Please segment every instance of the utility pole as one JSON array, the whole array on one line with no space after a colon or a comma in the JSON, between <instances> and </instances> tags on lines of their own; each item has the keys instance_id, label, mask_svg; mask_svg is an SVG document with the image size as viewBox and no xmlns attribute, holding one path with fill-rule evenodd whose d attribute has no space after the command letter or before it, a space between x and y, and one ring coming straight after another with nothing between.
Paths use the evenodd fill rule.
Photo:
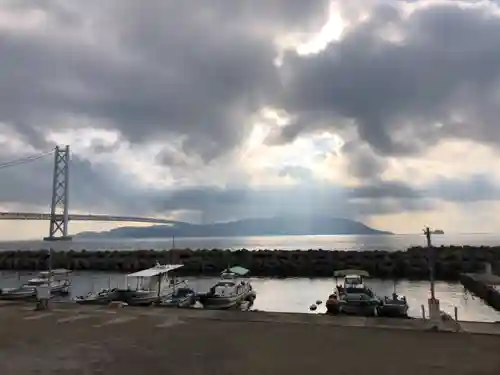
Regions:
<instances>
[{"instance_id":1,"label":"utility pole","mask_svg":"<svg viewBox=\"0 0 500 375\"><path fill-rule=\"evenodd\" d=\"M431 325L431 329L435 330L439 330L441 325L441 317L440 304L439 300L435 298L435 250L432 244L431 238L432 232L429 227L425 227L424 232L426 239L429 260L430 286L430 291L431 295L428 301L429 317Z\"/></svg>"},{"instance_id":2,"label":"utility pole","mask_svg":"<svg viewBox=\"0 0 500 375\"><path fill-rule=\"evenodd\" d=\"M431 299L435 301L435 251L432 245L431 237L432 233L429 227L425 227L424 232L424 233L426 237L427 249L429 260L429 273L430 287Z\"/></svg>"}]
</instances>

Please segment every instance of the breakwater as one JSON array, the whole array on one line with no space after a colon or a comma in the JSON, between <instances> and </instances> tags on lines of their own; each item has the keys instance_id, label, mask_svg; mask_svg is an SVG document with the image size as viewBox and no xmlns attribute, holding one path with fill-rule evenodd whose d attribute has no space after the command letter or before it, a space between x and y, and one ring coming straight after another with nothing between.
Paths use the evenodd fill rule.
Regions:
<instances>
[{"instance_id":1,"label":"breakwater","mask_svg":"<svg viewBox=\"0 0 500 375\"><path fill-rule=\"evenodd\" d=\"M373 277L423 280L429 277L429 260L434 253L435 265L435 274L437 279L458 281L462 273L480 272L484 266L484 262L490 262L495 272L500 264L500 247L444 246L437 247L430 251L426 248L415 247L402 251L360 251L310 250L306 251L270 250L251 251L247 250L171 250L167 251L149 250L127 251L52 251L52 267L76 270L111 271L132 272L154 266L157 261L161 263L181 263L185 266L179 270L179 275L192 276L204 275L209 276L218 274L229 265L240 265L250 269L253 276L282 277L331 277L334 270L353 268L367 270ZM37 251L8 251L0 252L0 270L41 270L49 268L49 253L46 249Z\"/></svg>"},{"instance_id":2,"label":"breakwater","mask_svg":"<svg viewBox=\"0 0 500 375\"><path fill-rule=\"evenodd\" d=\"M498 290L491 284L489 275L481 274L472 274L469 273L460 275L460 281L465 288L480 298L496 310L500 312L500 291ZM497 279L498 279L498 276L493 276Z\"/></svg>"}]
</instances>

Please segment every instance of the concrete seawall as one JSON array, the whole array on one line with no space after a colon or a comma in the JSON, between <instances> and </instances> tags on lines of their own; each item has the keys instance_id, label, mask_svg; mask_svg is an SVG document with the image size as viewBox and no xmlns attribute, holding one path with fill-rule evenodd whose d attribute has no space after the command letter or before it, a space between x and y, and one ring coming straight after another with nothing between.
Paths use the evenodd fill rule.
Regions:
<instances>
[{"instance_id":1,"label":"concrete seawall","mask_svg":"<svg viewBox=\"0 0 500 375\"><path fill-rule=\"evenodd\" d=\"M249 268L253 276L284 277L331 277L333 270L352 268L367 270L373 277L384 278L429 279L429 252L427 248L415 247L402 251L349 251L327 250L292 251L284 250L265 250L253 251L244 249L235 251L227 250L192 250L188 249L164 251L147 250L131 251L55 251L52 256L52 266L80 270L131 272L153 266L157 261L163 263L181 263L185 266L179 271L184 275L217 275L229 264L233 265L237 264ZM437 279L458 281L461 274L479 272L483 269L484 262L490 262L496 269L500 263L500 247L447 246L435 248L436 258L435 274ZM0 270L39 270L48 268L48 250L37 251L0 251Z\"/></svg>"}]
</instances>

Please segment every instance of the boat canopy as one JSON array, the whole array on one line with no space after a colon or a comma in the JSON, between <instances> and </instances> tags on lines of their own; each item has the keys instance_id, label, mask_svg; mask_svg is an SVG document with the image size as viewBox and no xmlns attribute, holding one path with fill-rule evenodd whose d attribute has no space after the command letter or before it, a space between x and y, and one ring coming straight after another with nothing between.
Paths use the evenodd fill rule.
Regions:
<instances>
[{"instance_id":1,"label":"boat canopy","mask_svg":"<svg viewBox=\"0 0 500 375\"><path fill-rule=\"evenodd\" d=\"M230 273L235 274L239 276L243 276L247 275L250 271L247 269L243 267L237 266L226 269L222 272L223 274L226 273Z\"/></svg>"},{"instance_id":2,"label":"boat canopy","mask_svg":"<svg viewBox=\"0 0 500 375\"><path fill-rule=\"evenodd\" d=\"M67 278L73 272L70 270L60 268L62 269L54 269L50 271L43 271L39 272L37 276L33 279L28 280L34 283L41 281L39 280L44 280L45 282L50 278L56 279L61 278Z\"/></svg>"},{"instance_id":3,"label":"boat canopy","mask_svg":"<svg viewBox=\"0 0 500 375\"><path fill-rule=\"evenodd\" d=\"M130 274L127 275L127 277L135 277L139 278L144 277L152 277L160 275L165 274L173 270L183 267L183 264L167 264L163 265L157 264L154 267L140 271Z\"/></svg>"},{"instance_id":4,"label":"boat canopy","mask_svg":"<svg viewBox=\"0 0 500 375\"><path fill-rule=\"evenodd\" d=\"M334 277L342 277L354 275L364 277L370 277L370 276L368 272L363 270L350 269L347 269L343 270L339 270L334 272Z\"/></svg>"},{"instance_id":5,"label":"boat canopy","mask_svg":"<svg viewBox=\"0 0 500 375\"><path fill-rule=\"evenodd\" d=\"M66 275L73 272L70 270L61 268L59 269L54 269L50 271L42 271L38 274L41 276L47 276L50 274L53 276L62 275Z\"/></svg>"}]
</instances>

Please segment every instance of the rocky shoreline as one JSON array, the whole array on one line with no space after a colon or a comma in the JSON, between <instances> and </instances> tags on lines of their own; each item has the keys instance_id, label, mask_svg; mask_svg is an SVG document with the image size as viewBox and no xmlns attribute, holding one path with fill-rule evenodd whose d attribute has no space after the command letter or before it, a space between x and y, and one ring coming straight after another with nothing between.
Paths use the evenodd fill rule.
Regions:
<instances>
[{"instance_id":1,"label":"rocky shoreline","mask_svg":"<svg viewBox=\"0 0 500 375\"><path fill-rule=\"evenodd\" d=\"M61 251L52 253L52 268L67 268L77 271L81 270L127 272L132 272L154 266L157 261L161 263L181 263L185 266L180 269L179 275L187 276L216 275L229 265L240 265L250 269L253 276L278 277L331 277L334 270L352 268L367 270L373 277L388 279L405 279L424 280L429 278L429 258L431 254L427 248L415 247L402 251L381 251L293 250L261 250L257 251L245 250L172 250L166 251L150 250L128 251ZM444 246L435 248L435 274L437 279L459 281L461 273L476 272L483 270L484 262L492 263L493 271L500 269L500 247ZM37 251L0 251L0 270L41 270L49 268L49 253L46 249Z\"/></svg>"}]
</instances>

